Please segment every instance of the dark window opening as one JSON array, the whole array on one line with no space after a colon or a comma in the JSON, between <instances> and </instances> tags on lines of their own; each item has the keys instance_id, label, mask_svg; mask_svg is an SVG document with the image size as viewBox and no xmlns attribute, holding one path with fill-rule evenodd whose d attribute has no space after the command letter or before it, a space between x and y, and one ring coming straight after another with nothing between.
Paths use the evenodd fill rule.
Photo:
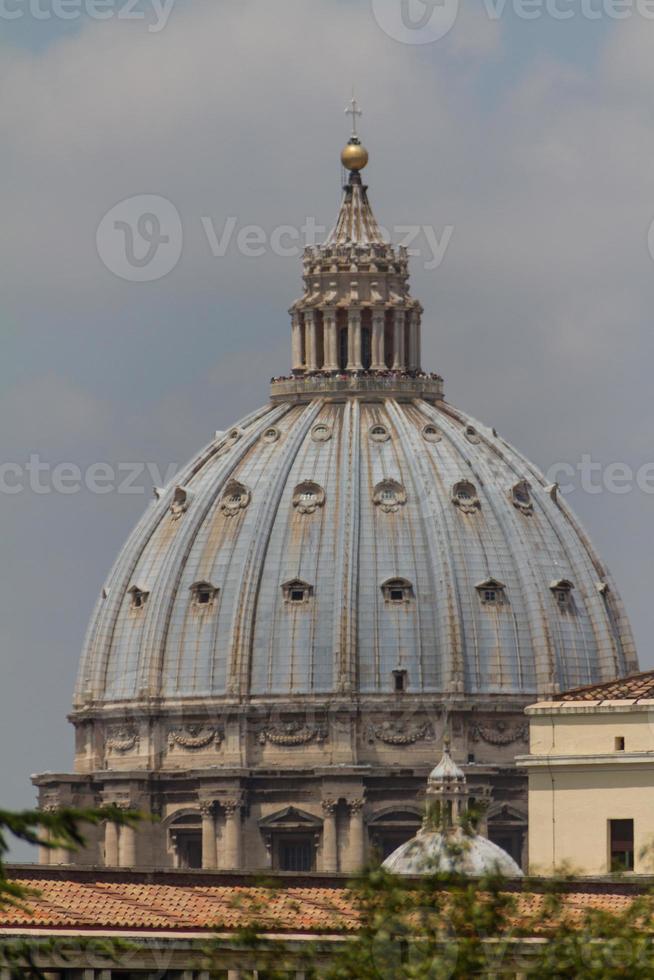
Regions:
<instances>
[{"instance_id":1,"label":"dark window opening","mask_svg":"<svg viewBox=\"0 0 654 980\"><path fill-rule=\"evenodd\" d=\"M475 761L475 754L473 753L468 753L467 758L467 762L470 763L474 763ZM471 805L473 805L473 801L471 799Z\"/></svg>"},{"instance_id":2,"label":"dark window opening","mask_svg":"<svg viewBox=\"0 0 654 980\"><path fill-rule=\"evenodd\" d=\"M280 836L277 846L277 864L278 870L286 871L305 872L313 870L314 858L314 843L312 837L308 836L298 837L292 837Z\"/></svg>"},{"instance_id":3,"label":"dark window opening","mask_svg":"<svg viewBox=\"0 0 654 980\"><path fill-rule=\"evenodd\" d=\"M614 741L614 745L615 751L625 751L625 738L622 736L616 736Z\"/></svg>"},{"instance_id":4,"label":"dark window opening","mask_svg":"<svg viewBox=\"0 0 654 980\"><path fill-rule=\"evenodd\" d=\"M488 829L488 837L493 843L502 848L520 867L522 863L522 850L524 837L525 835L523 829L504 826L493 827L491 824Z\"/></svg>"},{"instance_id":5,"label":"dark window opening","mask_svg":"<svg viewBox=\"0 0 654 980\"><path fill-rule=\"evenodd\" d=\"M202 847L201 832L195 831L175 831L175 843L178 861L178 867L183 868L197 869L202 868Z\"/></svg>"},{"instance_id":6,"label":"dark window opening","mask_svg":"<svg viewBox=\"0 0 654 980\"><path fill-rule=\"evenodd\" d=\"M146 604L149 596L149 593L134 586L130 591L131 595L131 602L132 608L137 609L143 608Z\"/></svg>"},{"instance_id":7,"label":"dark window opening","mask_svg":"<svg viewBox=\"0 0 654 980\"><path fill-rule=\"evenodd\" d=\"M609 819L609 828L610 872L630 871L634 869L634 819Z\"/></svg>"},{"instance_id":8,"label":"dark window opening","mask_svg":"<svg viewBox=\"0 0 654 980\"><path fill-rule=\"evenodd\" d=\"M361 356L363 368L369 371L371 364L371 332L370 327L364 326L361 331Z\"/></svg>"},{"instance_id":9,"label":"dark window opening","mask_svg":"<svg viewBox=\"0 0 654 980\"><path fill-rule=\"evenodd\" d=\"M407 673L403 670L395 670L393 673L393 677L394 691L397 693L402 693L406 691Z\"/></svg>"},{"instance_id":10,"label":"dark window opening","mask_svg":"<svg viewBox=\"0 0 654 980\"><path fill-rule=\"evenodd\" d=\"M390 590L389 596L392 601L397 601L399 602L403 600L404 596L404 591L400 588L395 588Z\"/></svg>"},{"instance_id":11,"label":"dark window opening","mask_svg":"<svg viewBox=\"0 0 654 980\"><path fill-rule=\"evenodd\" d=\"M212 596L212 592L208 589L199 589L197 593L197 600L199 604L208 604L211 600Z\"/></svg>"},{"instance_id":12,"label":"dark window opening","mask_svg":"<svg viewBox=\"0 0 654 980\"><path fill-rule=\"evenodd\" d=\"M344 370L346 369L348 361L348 332L347 328L341 328L339 332L338 341L338 363L339 369Z\"/></svg>"},{"instance_id":13,"label":"dark window opening","mask_svg":"<svg viewBox=\"0 0 654 980\"><path fill-rule=\"evenodd\" d=\"M304 590L300 589L292 589L290 593L290 600L294 602L300 602L304 601L305 595Z\"/></svg>"}]
</instances>

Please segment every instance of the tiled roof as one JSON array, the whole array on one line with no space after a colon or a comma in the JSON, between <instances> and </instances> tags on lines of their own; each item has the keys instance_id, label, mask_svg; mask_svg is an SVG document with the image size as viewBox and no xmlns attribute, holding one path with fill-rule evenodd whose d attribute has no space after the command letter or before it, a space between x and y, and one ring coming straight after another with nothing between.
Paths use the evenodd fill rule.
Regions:
<instances>
[{"instance_id":1,"label":"tiled roof","mask_svg":"<svg viewBox=\"0 0 654 980\"><path fill-rule=\"evenodd\" d=\"M654 698L654 671L646 671L605 683L575 688L567 691L558 696L555 700L564 701L584 701L633 700Z\"/></svg>"},{"instance_id":2,"label":"tiled roof","mask_svg":"<svg viewBox=\"0 0 654 980\"><path fill-rule=\"evenodd\" d=\"M29 899L30 911L15 906L0 909L0 930L87 931L104 931L108 934L126 931L181 933L203 933L236 931L255 922L269 933L320 934L355 933L359 921L354 897L342 880L327 887L320 878L315 887L283 881L269 886L250 884L223 884L226 876L216 875L216 885L209 884L211 877L202 875L195 884L188 876L180 877L174 873L149 875L126 872L118 876L101 872L76 873L63 868L49 875L36 869L31 873L13 875L14 879L39 893ZM624 912L644 888L634 883L587 882L563 896L564 915L573 920L580 919L589 908L610 912ZM518 891L516 919L523 924L538 916L547 900L546 891L520 891L520 883L512 883L509 890ZM161 883L168 876L170 884Z\"/></svg>"}]
</instances>

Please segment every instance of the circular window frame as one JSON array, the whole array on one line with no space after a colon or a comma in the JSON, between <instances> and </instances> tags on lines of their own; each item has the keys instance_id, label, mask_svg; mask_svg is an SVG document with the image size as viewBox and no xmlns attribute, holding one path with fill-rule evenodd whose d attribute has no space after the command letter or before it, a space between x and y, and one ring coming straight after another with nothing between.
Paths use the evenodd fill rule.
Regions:
<instances>
[{"instance_id":1,"label":"circular window frame","mask_svg":"<svg viewBox=\"0 0 654 980\"><path fill-rule=\"evenodd\" d=\"M383 443L389 441L391 437L389 430L381 423L374 423L369 429L368 434L371 441L379 443ZM382 430L378 432L374 430Z\"/></svg>"},{"instance_id":2,"label":"circular window frame","mask_svg":"<svg viewBox=\"0 0 654 980\"><path fill-rule=\"evenodd\" d=\"M323 443L329 441L332 437L332 430L330 426L325 423L316 423L311 430L311 440L318 443Z\"/></svg>"},{"instance_id":3,"label":"circular window frame","mask_svg":"<svg viewBox=\"0 0 654 980\"><path fill-rule=\"evenodd\" d=\"M442 439L442 433L436 426L431 423L427 423L422 429L422 436L425 441L434 444L440 442Z\"/></svg>"},{"instance_id":4,"label":"circular window frame","mask_svg":"<svg viewBox=\"0 0 654 980\"><path fill-rule=\"evenodd\" d=\"M281 436L280 430L276 426L271 426L266 429L263 434L262 438L265 442L270 444L275 442L279 440Z\"/></svg>"}]
</instances>

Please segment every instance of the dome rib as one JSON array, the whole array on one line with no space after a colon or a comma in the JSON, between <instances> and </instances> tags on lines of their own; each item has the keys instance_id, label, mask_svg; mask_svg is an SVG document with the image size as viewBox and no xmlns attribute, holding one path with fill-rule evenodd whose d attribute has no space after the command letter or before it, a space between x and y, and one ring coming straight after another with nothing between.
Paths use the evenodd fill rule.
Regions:
<instances>
[{"instance_id":1,"label":"dome rib","mask_svg":"<svg viewBox=\"0 0 654 980\"><path fill-rule=\"evenodd\" d=\"M433 588L434 601L438 606L445 605L447 612L444 627L438 633L439 640L438 647L441 653L441 678L448 678L442 689L463 690L463 662L458 660L458 653L463 647L459 624L461 620L461 610L452 563L450 542L443 516L441 498L431 492L431 482L423 469L425 457L423 447L417 443L419 437L405 421L397 404L389 402L389 411L398 431L402 433L404 444L412 446L413 452L406 456L416 499L427 499L438 506L440 520L425 520L422 526L426 535L428 552L431 558L430 571ZM439 590L436 570L440 567L444 575L443 587ZM445 533L446 543L439 549L438 536L440 530ZM458 612L451 612L454 606Z\"/></svg>"},{"instance_id":2,"label":"dome rib","mask_svg":"<svg viewBox=\"0 0 654 980\"><path fill-rule=\"evenodd\" d=\"M284 412L284 407L275 407L251 426L245 429L242 436L225 455L223 464L219 466L219 473L203 487L201 481L197 493L188 509L172 532L175 536L175 546L165 547L167 543L165 529L163 535L164 550L161 570L146 609L145 626L141 650L139 676L139 687L148 696L156 696L160 693L163 662L172 609L186 561L200 529L212 507L216 498L236 471L239 465L259 439L262 429L274 423ZM236 426L239 431L244 427Z\"/></svg>"},{"instance_id":3,"label":"dome rib","mask_svg":"<svg viewBox=\"0 0 654 980\"><path fill-rule=\"evenodd\" d=\"M588 682L621 672L629 661L629 630L616 596L597 592L600 563L561 505L550 498L543 479L510 446L464 414L448 407L376 397L281 402L255 413L232 445L228 434L196 456L140 520L107 581L108 596L98 603L80 671L77 705L161 698L168 702L209 697L261 699L299 693L320 699L337 692L350 697L390 695L395 667L409 668L409 693L454 696L494 693L522 697L551 693L553 685ZM308 580L314 591L308 607L290 613L284 605L280 577ZM548 591L552 579L563 575L575 582L576 613L563 620ZM293 504L294 487L309 479L325 490L325 503L310 514L299 514ZM490 575L506 583L506 609L485 610L475 586ZM482 509L466 515L451 501L452 486L463 477L475 483ZM376 485L392 479L407 492L396 511L383 512L374 500ZM406 606L390 606L380 587L385 580L400 576L411 582L414 594ZM246 487L248 506L226 517L219 502L230 479ZM210 615L194 612L191 585L203 578L218 590ZM526 515L515 506L509 490L522 477L531 481L533 513ZM175 484L189 487L189 507L174 521L168 512ZM129 606L127 591L136 582L150 594L139 612ZM330 440L311 436L315 423L332 427ZM430 441L421 430L432 423L440 437ZM475 445L464 436L470 424L480 437ZM281 431L274 439L263 438L270 426ZM373 423L382 427L381 439L370 434Z\"/></svg>"},{"instance_id":4,"label":"dome rib","mask_svg":"<svg viewBox=\"0 0 654 980\"><path fill-rule=\"evenodd\" d=\"M259 591L265 558L272 529L287 479L299 447L322 408L322 400L315 400L307 405L295 426L296 431L287 435L275 473L270 475L267 498L258 513L257 534L253 536L244 562L241 580L240 597L234 613L231 648L232 652L227 693L237 698L248 694L251 674L252 639L256 612L256 599Z\"/></svg>"}]
</instances>

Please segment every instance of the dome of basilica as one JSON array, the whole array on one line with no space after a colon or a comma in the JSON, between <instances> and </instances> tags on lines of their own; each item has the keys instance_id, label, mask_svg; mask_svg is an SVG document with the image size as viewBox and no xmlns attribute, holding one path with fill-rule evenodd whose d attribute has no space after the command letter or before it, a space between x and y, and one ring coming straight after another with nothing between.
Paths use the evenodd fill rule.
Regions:
<instances>
[{"instance_id":1,"label":"dome of basilica","mask_svg":"<svg viewBox=\"0 0 654 980\"><path fill-rule=\"evenodd\" d=\"M114 838L91 845L86 863L97 861L100 846L106 863L182 864L201 860L203 867L358 868L372 844L386 854L415 834L421 822L420 790L433 758L433 742L448 727L457 756L468 761L471 793L488 804L488 834L519 859L526 828L525 780L512 761L526 746L525 706L539 696L632 673L638 667L629 625L610 575L565 501L534 466L495 431L445 401L442 378L421 366L421 304L410 295L407 250L386 242L370 208L358 157L350 169L338 218L324 244L304 249L302 295L291 307L291 374L273 380L269 402L215 437L154 499L126 542L100 593L83 650L71 719L76 729L75 774L36 776L42 805L92 805L97 798L161 814L160 828L122 850Z\"/></svg>"}]
</instances>

